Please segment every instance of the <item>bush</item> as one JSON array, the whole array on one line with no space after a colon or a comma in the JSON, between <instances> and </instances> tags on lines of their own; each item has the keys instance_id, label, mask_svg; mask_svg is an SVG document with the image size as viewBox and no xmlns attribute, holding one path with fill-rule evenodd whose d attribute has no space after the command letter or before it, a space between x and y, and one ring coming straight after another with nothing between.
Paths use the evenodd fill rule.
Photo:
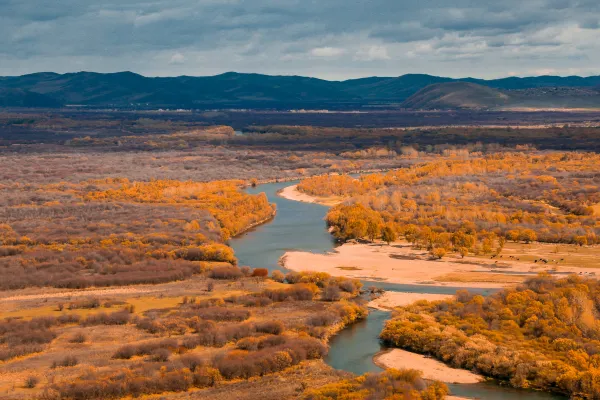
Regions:
<instances>
[{"instance_id":1,"label":"bush","mask_svg":"<svg viewBox=\"0 0 600 400\"><path fill-rule=\"evenodd\" d=\"M285 327L283 323L279 321L265 321L263 322L258 322L255 324L257 332L266 333L277 335L281 334L285 329Z\"/></svg>"},{"instance_id":2,"label":"bush","mask_svg":"<svg viewBox=\"0 0 600 400\"><path fill-rule=\"evenodd\" d=\"M128 323L130 319L131 315L128 310L123 310L115 312L108 314L102 312L88 316L82 323L84 326L99 325L124 325Z\"/></svg>"},{"instance_id":3,"label":"bush","mask_svg":"<svg viewBox=\"0 0 600 400\"><path fill-rule=\"evenodd\" d=\"M274 270L271 274L271 277L274 281L283 283L285 279L285 275L282 272L278 270Z\"/></svg>"},{"instance_id":4,"label":"bush","mask_svg":"<svg viewBox=\"0 0 600 400\"><path fill-rule=\"evenodd\" d=\"M248 310L231 308L218 307L197 308L193 306L181 313L181 317L187 318L198 317L205 320L222 321L243 321L249 318L251 314Z\"/></svg>"},{"instance_id":5,"label":"bush","mask_svg":"<svg viewBox=\"0 0 600 400\"><path fill-rule=\"evenodd\" d=\"M78 309L92 309L100 307L100 302L98 298L88 298L69 303L68 308L69 310Z\"/></svg>"},{"instance_id":6,"label":"bush","mask_svg":"<svg viewBox=\"0 0 600 400\"><path fill-rule=\"evenodd\" d=\"M252 269L248 266L242 266L240 269L243 275L247 277L251 276L252 274Z\"/></svg>"},{"instance_id":7,"label":"bush","mask_svg":"<svg viewBox=\"0 0 600 400\"><path fill-rule=\"evenodd\" d=\"M340 318L337 314L330 311L324 311L322 312L316 313L309 317L305 323L309 326L321 326L321 327L333 325L334 324L340 322Z\"/></svg>"},{"instance_id":8,"label":"bush","mask_svg":"<svg viewBox=\"0 0 600 400\"><path fill-rule=\"evenodd\" d=\"M149 360L155 362L166 362L168 361L171 354L170 351L164 348L160 348L155 350L151 353Z\"/></svg>"},{"instance_id":9,"label":"bush","mask_svg":"<svg viewBox=\"0 0 600 400\"><path fill-rule=\"evenodd\" d=\"M323 291L322 296L323 300L328 301L339 301L341 298L341 292L338 286L334 284L328 284Z\"/></svg>"},{"instance_id":10,"label":"bush","mask_svg":"<svg viewBox=\"0 0 600 400\"><path fill-rule=\"evenodd\" d=\"M39 382L39 378L35 376L30 376L25 379L24 387L27 388L32 389L36 387Z\"/></svg>"},{"instance_id":11,"label":"bush","mask_svg":"<svg viewBox=\"0 0 600 400\"><path fill-rule=\"evenodd\" d=\"M180 357L180 359L181 363L192 372L195 372L196 369L202 367L206 366L207 364L206 360L202 357L196 354L186 354Z\"/></svg>"},{"instance_id":12,"label":"bush","mask_svg":"<svg viewBox=\"0 0 600 400\"><path fill-rule=\"evenodd\" d=\"M77 333L68 341L71 343L84 343L86 340L86 335L81 332Z\"/></svg>"},{"instance_id":13,"label":"bush","mask_svg":"<svg viewBox=\"0 0 600 400\"><path fill-rule=\"evenodd\" d=\"M268 276L268 270L264 268L257 268L252 272L252 276L255 277L260 277L264 278Z\"/></svg>"},{"instance_id":14,"label":"bush","mask_svg":"<svg viewBox=\"0 0 600 400\"><path fill-rule=\"evenodd\" d=\"M78 359L74 356L67 356L62 359L58 361L54 361L52 364L51 368L64 367L69 367L76 366L78 363Z\"/></svg>"},{"instance_id":15,"label":"bush","mask_svg":"<svg viewBox=\"0 0 600 400\"><path fill-rule=\"evenodd\" d=\"M135 344L128 344L121 347L117 350L113 356L114 359L129 359L134 356L151 355L159 354L158 356L168 353L167 360L171 350L177 349L179 345L178 341L174 339L162 339L158 340L153 340ZM155 360L151 357L154 362Z\"/></svg>"},{"instance_id":16,"label":"bush","mask_svg":"<svg viewBox=\"0 0 600 400\"><path fill-rule=\"evenodd\" d=\"M320 358L325 355L327 350L324 344L319 340L312 338L289 338L282 344L256 351L248 352L237 350L232 351L218 355L214 360L214 365L226 379L247 379L254 376L261 376L270 373L277 372L308 359L313 359Z\"/></svg>"},{"instance_id":17,"label":"bush","mask_svg":"<svg viewBox=\"0 0 600 400\"><path fill-rule=\"evenodd\" d=\"M235 266L215 266L209 273L209 277L213 279L226 280L235 280L243 277L243 273L239 267Z\"/></svg>"}]
</instances>

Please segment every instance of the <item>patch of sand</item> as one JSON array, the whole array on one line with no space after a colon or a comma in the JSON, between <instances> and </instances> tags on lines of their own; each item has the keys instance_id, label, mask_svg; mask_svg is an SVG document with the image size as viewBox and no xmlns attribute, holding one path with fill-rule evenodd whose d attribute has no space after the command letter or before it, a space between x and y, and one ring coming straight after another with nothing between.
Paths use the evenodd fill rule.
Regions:
<instances>
[{"instance_id":1,"label":"patch of sand","mask_svg":"<svg viewBox=\"0 0 600 400\"><path fill-rule=\"evenodd\" d=\"M293 185L284 188L277 193L280 197L285 198L289 200L302 202L319 204L327 206L333 206L341 203L342 199L334 197L315 197L301 192L297 189L297 185Z\"/></svg>"},{"instance_id":2,"label":"patch of sand","mask_svg":"<svg viewBox=\"0 0 600 400\"><path fill-rule=\"evenodd\" d=\"M474 373L467 370L452 368L441 362L429 357L399 349L394 349L377 354L374 358L374 362L382 368L388 368L403 369L401 368L415 369L423 371L423 378L430 380L436 380L447 383L457 383L468 384L477 383L483 380L482 376Z\"/></svg>"},{"instance_id":3,"label":"patch of sand","mask_svg":"<svg viewBox=\"0 0 600 400\"><path fill-rule=\"evenodd\" d=\"M383 295L369 302L367 307L385 311L394 308L394 307L405 306L421 300L434 301L450 299L455 297L452 295L435 294L425 293L389 292L385 292Z\"/></svg>"},{"instance_id":4,"label":"patch of sand","mask_svg":"<svg viewBox=\"0 0 600 400\"><path fill-rule=\"evenodd\" d=\"M432 260L426 250L415 250L409 243L397 242L391 246L380 244L356 244L348 243L338 247L332 254L316 254L308 252L292 251L286 252L281 260L283 267L296 271L311 271L326 272L333 276L341 276L365 280L382 281L393 283L440 286L451 286L489 288L498 288L515 285L527 278L534 276L539 272L551 270L556 266L535 264L531 262L515 261L506 257L502 261L472 257L461 258L453 254L441 260ZM559 268L562 274L589 274L590 269L563 266Z\"/></svg>"}]
</instances>

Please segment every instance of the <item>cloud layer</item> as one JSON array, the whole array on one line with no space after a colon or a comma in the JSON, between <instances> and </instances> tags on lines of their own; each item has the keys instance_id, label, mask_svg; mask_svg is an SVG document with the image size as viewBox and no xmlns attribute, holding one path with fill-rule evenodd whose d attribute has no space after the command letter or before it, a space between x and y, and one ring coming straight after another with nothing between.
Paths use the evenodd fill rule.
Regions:
<instances>
[{"instance_id":1,"label":"cloud layer","mask_svg":"<svg viewBox=\"0 0 600 400\"><path fill-rule=\"evenodd\" d=\"M426 73L457 77L461 76L494 77L512 75L561 74L600 75L600 3L596 0L478 0L428 0L417 2L404 0L207 0L99 0L94 2L77 0L2 0L0 4L0 75L15 75L43 70L62 72L89 70L104 72L130 70L147 75L209 75L229 71L308 75L331 79L376 75L395 76L407 73Z\"/></svg>"}]
</instances>

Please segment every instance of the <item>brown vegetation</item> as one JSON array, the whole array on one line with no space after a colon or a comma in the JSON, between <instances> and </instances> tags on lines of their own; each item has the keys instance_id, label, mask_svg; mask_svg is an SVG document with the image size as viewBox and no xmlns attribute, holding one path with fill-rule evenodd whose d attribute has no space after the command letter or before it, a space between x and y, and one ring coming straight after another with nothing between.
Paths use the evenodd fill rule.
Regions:
<instances>
[{"instance_id":1,"label":"brown vegetation","mask_svg":"<svg viewBox=\"0 0 600 400\"><path fill-rule=\"evenodd\" d=\"M464 256L471 252L478 254L498 254L508 240L529 243L533 241L587 245L600 244L600 216L596 215L593 206L600 202L600 177L596 171L600 159L596 154L583 153L515 154L499 153L484 157L456 158L450 157L402 170L381 174L365 175L357 179L347 176L325 176L309 178L301 182L297 188L309 194L318 196L341 195L352 198L349 203L334 207L327 216L327 222L336 237L342 241L365 238L371 240L384 237L389 241L393 231L420 247L428 249L434 258L442 258L447 251L456 251Z\"/></svg>"},{"instance_id":2,"label":"brown vegetation","mask_svg":"<svg viewBox=\"0 0 600 400\"><path fill-rule=\"evenodd\" d=\"M397 310L396 316L387 323L380 337L390 345L432 355L456 367L474 370L484 375L508 382L515 387L540 389L568 394L574 398L596 399L600 397L599 375L600 359L600 323L598 319L600 284L595 280L587 280L572 276L568 278L557 280L541 274L515 289L507 289L486 298L463 291L457 292L457 299L431 303L422 302Z\"/></svg>"}]
</instances>

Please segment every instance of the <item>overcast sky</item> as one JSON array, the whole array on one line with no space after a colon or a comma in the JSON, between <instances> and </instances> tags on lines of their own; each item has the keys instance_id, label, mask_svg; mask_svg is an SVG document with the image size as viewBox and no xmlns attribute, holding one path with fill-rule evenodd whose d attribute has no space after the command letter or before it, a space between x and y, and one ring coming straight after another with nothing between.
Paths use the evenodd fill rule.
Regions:
<instances>
[{"instance_id":1,"label":"overcast sky","mask_svg":"<svg viewBox=\"0 0 600 400\"><path fill-rule=\"evenodd\" d=\"M600 0L319 0L0 0L0 75L17 75L40 71L73 72L82 70L108 72L128 70L150 76L212 75L230 71L312 76L334 80L368 76L396 76L408 73L420 73L456 77L472 76L486 78L548 74L565 75L600 75Z\"/></svg>"}]
</instances>

